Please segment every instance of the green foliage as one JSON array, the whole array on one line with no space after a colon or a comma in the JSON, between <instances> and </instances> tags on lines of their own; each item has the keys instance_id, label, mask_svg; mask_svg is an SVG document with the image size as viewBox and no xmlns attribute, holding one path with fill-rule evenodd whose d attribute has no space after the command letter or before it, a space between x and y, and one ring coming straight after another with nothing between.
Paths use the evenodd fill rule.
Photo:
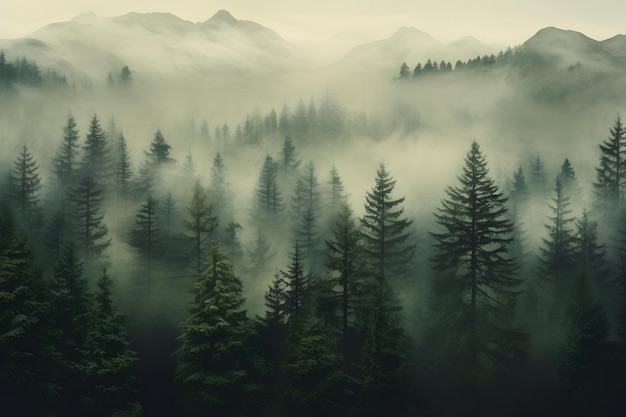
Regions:
<instances>
[{"instance_id":1,"label":"green foliage","mask_svg":"<svg viewBox=\"0 0 626 417\"><path fill-rule=\"evenodd\" d=\"M50 319L51 308L49 296L40 272L34 268L32 254L25 241L18 233L10 213L6 208L2 206L0 213L0 390L4 412L12 415L41 416L49 414L53 398L58 394L59 388L54 380L52 369L55 362L59 360L59 355L55 347L56 334Z\"/></svg>"},{"instance_id":2,"label":"green foliage","mask_svg":"<svg viewBox=\"0 0 626 417\"><path fill-rule=\"evenodd\" d=\"M446 190L447 197L443 201L434 216L442 231L431 234L435 240L436 252L432 259L436 274L433 286L433 324L427 332L426 338L435 350L432 358L436 368L454 372L471 385L475 385L480 377L499 369L506 368L519 350L525 335L515 329L513 319L515 300L519 292L520 279L514 275L518 264L507 254L511 243L512 224L507 218L506 199L490 177L486 161L477 143L473 142L465 160L459 186L449 186Z\"/></svg>"},{"instance_id":3,"label":"green foliage","mask_svg":"<svg viewBox=\"0 0 626 417\"><path fill-rule=\"evenodd\" d=\"M72 205L72 214L75 224L75 241L79 246L83 252L86 258L93 258L99 256L111 243L111 238L108 238L108 228L103 222L104 216L100 211L103 199L103 191L93 179L91 175L85 175L76 187L68 191L68 198Z\"/></svg>"},{"instance_id":4,"label":"green foliage","mask_svg":"<svg viewBox=\"0 0 626 417\"><path fill-rule=\"evenodd\" d=\"M106 183L111 171L111 160L110 151L105 131L104 131L96 114L94 114L91 121L83 148L83 157L81 167L83 175L90 175L94 178L98 178L101 182Z\"/></svg>"},{"instance_id":5,"label":"green foliage","mask_svg":"<svg viewBox=\"0 0 626 417\"><path fill-rule=\"evenodd\" d=\"M622 197L622 193L626 176L626 160L625 162L626 148L625 144L626 138L626 134L619 115L610 131L610 137L599 145L601 153L599 167L596 168L596 181L593 185L596 198L596 203L599 209L607 213L613 212L618 206Z\"/></svg>"},{"instance_id":6,"label":"green foliage","mask_svg":"<svg viewBox=\"0 0 626 417\"><path fill-rule=\"evenodd\" d=\"M217 242L212 241L196 283L193 287L193 301L191 302L187 319L183 322L179 338L180 346L176 352L177 363L176 379L183 391L181 404L187 416L203 416L208 414L223 415L239 415L254 410L257 392L259 388L253 380L258 365L258 356L250 343L254 330L243 309L242 283L234 274L231 266L226 258L221 252Z\"/></svg>"},{"instance_id":7,"label":"green foliage","mask_svg":"<svg viewBox=\"0 0 626 417\"><path fill-rule=\"evenodd\" d=\"M68 113L66 125L63 128L63 138L61 144L53 161L55 174L60 183L65 186L72 185L76 178L77 166L79 151L80 147L79 143L79 133L76 122L72 114Z\"/></svg>"},{"instance_id":8,"label":"green foliage","mask_svg":"<svg viewBox=\"0 0 626 417\"><path fill-rule=\"evenodd\" d=\"M253 213L256 223L261 229L268 228L273 228L277 226L278 218L284 207L281 194L277 180L278 170L278 166L271 156L267 155L259 178L257 187L255 190L255 197Z\"/></svg>"},{"instance_id":9,"label":"green foliage","mask_svg":"<svg viewBox=\"0 0 626 417\"><path fill-rule=\"evenodd\" d=\"M24 144L18 157L14 162L14 167L9 177L11 196L14 204L19 214L28 226L32 227L39 224L41 212L40 203L40 191L42 187L38 164Z\"/></svg>"},{"instance_id":10,"label":"green foliage","mask_svg":"<svg viewBox=\"0 0 626 417\"><path fill-rule=\"evenodd\" d=\"M194 254L196 262L196 270L199 272L206 243L211 236L217 226L217 217L213 216L213 211L212 206L207 204L207 196L205 191L198 178L194 185L190 202L187 207L188 217L185 221L185 225L192 238Z\"/></svg>"},{"instance_id":11,"label":"green foliage","mask_svg":"<svg viewBox=\"0 0 626 417\"><path fill-rule=\"evenodd\" d=\"M166 143L165 139L160 130L157 130L153 139L150 145L149 151L145 153L147 154L149 160L152 165L160 165L173 162L173 159L169 157L169 153L171 149L170 145Z\"/></svg>"},{"instance_id":12,"label":"green foliage","mask_svg":"<svg viewBox=\"0 0 626 417\"><path fill-rule=\"evenodd\" d=\"M134 368L137 362L137 354L131 349L126 332L126 318L117 309L112 299L112 282L105 270L97 284L98 288L94 298L94 305L90 315L90 325L85 344L88 355L84 370L86 383L90 390L88 394L90 400L89 409L89 415L106 417L113 416L122 416L132 417L141 415L141 406L136 400L136 388L137 382L133 376Z\"/></svg>"}]
</instances>

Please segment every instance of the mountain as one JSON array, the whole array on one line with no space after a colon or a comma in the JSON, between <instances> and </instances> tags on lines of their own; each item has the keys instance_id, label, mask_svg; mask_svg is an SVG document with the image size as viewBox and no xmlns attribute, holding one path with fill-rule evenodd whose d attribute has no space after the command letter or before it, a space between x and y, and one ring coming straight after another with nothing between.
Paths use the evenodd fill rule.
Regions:
<instances>
[{"instance_id":1,"label":"mountain","mask_svg":"<svg viewBox=\"0 0 626 417\"><path fill-rule=\"evenodd\" d=\"M369 71L388 76L396 71L402 62L406 62L412 69L419 62L423 63L430 59L438 62L442 60L449 61L453 64L459 59L464 60L481 55L490 54L495 52L494 48L472 37L466 37L450 44L444 44L427 33L412 27L401 27L391 37L358 46L349 51L345 56L338 61L337 65L343 68L352 68L358 72Z\"/></svg>"},{"instance_id":2,"label":"mountain","mask_svg":"<svg viewBox=\"0 0 626 417\"><path fill-rule=\"evenodd\" d=\"M590 69L599 70L626 64L626 36L621 35L602 41L594 40L579 32L552 27L548 27L540 30L533 36L522 44L522 50L551 59L562 67L580 64Z\"/></svg>"},{"instance_id":3,"label":"mountain","mask_svg":"<svg viewBox=\"0 0 626 417\"><path fill-rule=\"evenodd\" d=\"M169 13L131 13L116 17L99 17L92 14L79 15L70 21L50 24L32 34L29 38L41 43L42 49L30 48L26 51L22 51L19 44L5 42L8 54L27 55L36 61L47 60L55 70L60 62L69 63L78 70L71 72L81 72L94 80L105 80L108 73L118 74L122 67L128 65L133 72L145 75L184 74L216 74L220 73L247 74L268 72L287 66L294 52L294 48L274 31L254 22L238 20L225 10L221 10L205 22L195 23L181 19Z\"/></svg>"}]
</instances>

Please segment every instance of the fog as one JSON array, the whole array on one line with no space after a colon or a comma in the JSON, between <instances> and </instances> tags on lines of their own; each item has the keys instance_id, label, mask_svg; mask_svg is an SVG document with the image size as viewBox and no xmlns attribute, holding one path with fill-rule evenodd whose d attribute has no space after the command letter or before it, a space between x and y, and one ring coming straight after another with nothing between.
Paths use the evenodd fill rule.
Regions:
<instances>
[{"instance_id":1,"label":"fog","mask_svg":"<svg viewBox=\"0 0 626 417\"><path fill-rule=\"evenodd\" d=\"M571 217L580 219L584 208L594 209L593 187L600 158L599 144L606 139L617 117L626 111L622 92L626 90L624 37L602 42L556 28L544 30L502 52L473 38L458 42L442 42L414 29L387 32L390 37L346 51L343 41L325 49L310 41L305 50L268 28L220 12L204 23L193 23L165 13L133 14L108 19L88 14L40 29L31 35L45 44L12 40L0 41L8 63L24 57L40 66L43 81L36 85L18 81L0 84L0 166L3 203L11 205L10 173L24 144L37 162L42 185L39 202L46 222L65 204L67 192L55 172L54 157L58 155L69 113L75 118L82 148L94 115L100 120L112 158L119 158L119 132L125 137L132 166L132 192L122 197L112 184L101 207L111 243L100 255L83 259L92 291L104 265L110 272L121 309L129 316L131 332L146 355L145 341L156 338L169 350L160 356L169 360L177 326L187 316L191 288L197 276L189 220L194 181L199 181L217 218L217 227L202 243L205 252L210 238L223 239L223 247L242 282L248 318L263 317L266 310L264 296L278 271L287 271L293 255L300 220L295 213L296 186L309 161L314 165L319 198L317 259L310 254L304 265L314 274L327 278L325 241L331 239L332 216L328 212L326 197L331 166L338 169L348 203L358 220L365 216L365 195L372 190L381 162L396 181L392 196L403 199L404 217L411 221L408 240L416 249L403 279L392 284L402 309L402 325L417 345L427 345L434 283L440 277L433 267L434 239L430 233L440 231L434 215L446 197L447 186L458 186L468 152L475 140L485 156L490 175L506 197L514 194L514 172L523 168L531 195L524 203L507 202L514 221L519 225L521 293L534 285L551 221L555 180L566 157L574 167L577 187L571 189ZM162 207L169 195L176 209L163 253L146 255L132 242L139 211L149 195ZM296 172L279 171L278 184L285 208L279 220L262 220L257 196L267 155L280 162L287 136L292 139L300 166ZM543 328L534 333L529 356L538 360L532 366L553 360L567 333L561 328L548 336ZM170 148L167 163L152 170L154 185L145 193L141 170L149 165L156 132L160 131ZM606 248L607 264L616 271L619 260L616 227L592 211L599 224L598 242ZM611 328L610 340L617 341L620 306L615 288L601 287L593 293L604 302ZM54 262L40 245L44 230L22 223L32 243L37 263L46 277L52 276ZM215 191L214 158L223 156L225 193ZM418 63L422 69L427 60L451 62L451 69L412 74ZM252 255L262 235L270 245L268 261L261 266ZM531 178L532 163L538 157L544 162L544 187ZM66 85L52 86L46 80L47 70L57 71L67 77ZM148 388L146 410L157 416L158 400ZM520 301L517 314L527 319L535 309ZM97 179L106 185L118 181L114 171ZM188 154L196 164L192 176L184 171ZM552 320L563 322L565 300L561 309ZM409 76L399 73L404 61L410 68ZM146 359L144 372L160 360ZM133 76L123 80L124 66ZM470 64L479 55L483 64Z\"/></svg>"}]
</instances>

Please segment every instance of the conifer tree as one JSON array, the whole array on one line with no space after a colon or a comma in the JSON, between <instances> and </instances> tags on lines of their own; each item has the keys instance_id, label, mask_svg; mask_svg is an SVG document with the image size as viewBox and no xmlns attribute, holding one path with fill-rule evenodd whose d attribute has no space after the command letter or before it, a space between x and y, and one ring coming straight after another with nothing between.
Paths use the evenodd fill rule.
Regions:
<instances>
[{"instance_id":1,"label":"conifer tree","mask_svg":"<svg viewBox=\"0 0 626 417\"><path fill-rule=\"evenodd\" d=\"M516 262L508 253L511 242L512 225L507 216L506 199L489 174L486 160L477 142L473 142L467 155L458 186L449 186L446 190L446 196L434 216L442 231L430 233L435 240L435 254L432 259L436 273L433 289L432 307L434 316L433 321L425 336L436 351L429 359L443 375L451 371L472 389L476 387L481 375L505 368L518 351L525 336L514 328L514 307L521 280L514 275L517 268Z\"/></svg>"},{"instance_id":2,"label":"conifer tree","mask_svg":"<svg viewBox=\"0 0 626 417\"><path fill-rule=\"evenodd\" d=\"M289 265L287 271L280 270L286 286L285 292L286 310L290 317L297 317L301 310L302 306L309 294L309 277L305 275L299 248L297 241L294 245L294 251L291 256Z\"/></svg>"},{"instance_id":3,"label":"conifer tree","mask_svg":"<svg viewBox=\"0 0 626 417\"><path fill-rule=\"evenodd\" d=\"M186 179L191 179L195 176L196 165L193 159L192 155L191 150L189 150L184 163L182 169L184 175Z\"/></svg>"},{"instance_id":4,"label":"conifer tree","mask_svg":"<svg viewBox=\"0 0 626 417\"><path fill-rule=\"evenodd\" d=\"M606 214L614 212L619 206L622 196L622 192L626 178L626 134L619 115L610 131L610 137L599 145L601 153L599 167L596 168L596 181L593 185L596 198L596 203L601 210Z\"/></svg>"},{"instance_id":5,"label":"conifer tree","mask_svg":"<svg viewBox=\"0 0 626 417\"><path fill-rule=\"evenodd\" d=\"M510 193L510 199L515 209L516 207L524 203L528 198L528 188L522 167L520 166L514 174L512 189Z\"/></svg>"},{"instance_id":6,"label":"conifer tree","mask_svg":"<svg viewBox=\"0 0 626 417\"><path fill-rule=\"evenodd\" d=\"M334 163L330 171L329 179L327 183L328 189L328 194L327 198L329 211L329 216L332 220L338 212L339 208L340 210L346 202L348 196L345 195L343 183L337 170Z\"/></svg>"},{"instance_id":7,"label":"conifer tree","mask_svg":"<svg viewBox=\"0 0 626 417\"><path fill-rule=\"evenodd\" d=\"M574 237L574 253L573 258L576 263L576 269L579 273L583 273L587 280L595 286L600 287L606 287L611 280L611 274L607 266L605 258L606 252L605 247L598 242L597 222L591 219L588 211L584 209L582 215L575 223L576 229Z\"/></svg>"},{"instance_id":8,"label":"conifer tree","mask_svg":"<svg viewBox=\"0 0 626 417\"><path fill-rule=\"evenodd\" d=\"M572 226L574 218L568 216L571 214L570 203L570 198L565 192L559 176L556 177L555 193L550 206L553 216L549 218L551 222L545 226L548 231L548 239L544 238L541 250L540 269L539 268L540 279L551 281L558 287L557 293L568 288L565 282L572 276L574 263L574 247L575 241Z\"/></svg>"},{"instance_id":9,"label":"conifer tree","mask_svg":"<svg viewBox=\"0 0 626 417\"><path fill-rule=\"evenodd\" d=\"M256 409L255 393L258 389L253 379L256 371L253 365L258 357L252 346L253 328L243 309L242 283L234 274L228 260L221 252L218 244L214 241L210 245L206 258L193 289L193 300L189 307L189 314L183 323L179 339L180 345L175 354L177 360L176 379L184 394L181 403L186 416L220 415L247 415Z\"/></svg>"},{"instance_id":10,"label":"conifer tree","mask_svg":"<svg viewBox=\"0 0 626 417\"><path fill-rule=\"evenodd\" d=\"M68 195L68 199L73 205L72 216L74 220L76 233L74 239L83 252L86 258L92 258L101 254L110 245L111 240L108 236L108 229L104 222L104 216L101 212L101 207L103 199L103 190L99 187L90 175L86 175L78 184L74 189L69 190Z\"/></svg>"},{"instance_id":11,"label":"conifer tree","mask_svg":"<svg viewBox=\"0 0 626 417\"><path fill-rule=\"evenodd\" d=\"M153 139L150 145L149 150L146 154L152 166L153 165L159 166L161 165L173 162L173 159L168 155L171 149L171 145L167 144L163 135L160 130L157 130Z\"/></svg>"},{"instance_id":12,"label":"conifer tree","mask_svg":"<svg viewBox=\"0 0 626 417\"><path fill-rule=\"evenodd\" d=\"M56 262L60 261L63 247L67 244L70 238L69 234L68 225L65 216L61 210L57 210L53 216L46 222L44 233L44 246L46 251Z\"/></svg>"},{"instance_id":13,"label":"conifer tree","mask_svg":"<svg viewBox=\"0 0 626 417\"><path fill-rule=\"evenodd\" d=\"M130 182L133 176L132 165L126 139L122 133L119 134L119 153L116 165L116 187L119 197L124 198L128 198L130 191Z\"/></svg>"},{"instance_id":14,"label":"conifer tree","mask_svg":"<svg viewBox=\"0 0 626 417\"><path fill-rule=\"evenodd\" d=\"M297 172L301 162L298 157L295 147L292 142L292 140L289 136L285 136L285 137L281 151L281 155L280 166L283 171L290 174Z\"/></svg>"},{"instance_id":15,"label":"conifer tree","mask_svg":"<svg viewBox=\"0 0 626 417\"><path fill-rule=\"evenodd\" d=\"M41 274L34 266L33 256L25 240L17 230L9 210L2 206L0 210L0 365L0 388L3 412L13 415L34 416L50 415L53 401L59 390L58 383L53 376L53 368L60 358L55 346L56 336L51 319L51 307L49 294Z\"/></svg>"},{"instance_id":16,"label":"conifer tree","mask_svg":"<svg viewBox=\"0 0 626 417\"><path fill-rule=\"evenodd\" d=\"M158 201L149 196L141 206L136 214L135 227L132 232L131 243L139 252L139 253L147 258L149 263L159 252L159 234L160 230L158 226L158 217L157 213L158 207Z\"/></svg>"},{"instance_id":17,"label":"conifer tree","mask_svg":"<svg viewBox=\"0 0 626 417\"><path fill-rule=\"evenodd\" d=\"M110 171L110 150L107 142L107 138L105 133L96 114L92 118L83 148L83 157L81 165L82 175L90 175L94 178L98 178L101 183L106 184Z\"/></svg>"},{"instance_id":18,"label":"conifer tree","mask_svg":"<svg viewBox=\"0 0 626 417\"><path fill-rule=\"evenodd\" d=\"M193 241L193 247L196 269L199 273L201 265L202 258L206 243L211 236L217 226L217 217L214 216L212 206L207 204L207 196L205 191L198 178L194 185L190 202L187 207L188 213L188 217L185 223L187 230L191 233L191 237Z\"/></svg>"},{"instance_id":19,"label":"conifer tree","mask_svg":"<svg viewBox=\"0 0 626 417\"><path fill-rule=\"evenodd\" d=\"M21 218L31 227L40 220L40 201L41 179L39 175L39 167L36 161L29 151L25 144L23 145L18 157L14 162L14 167L10 175L11 195L14 204Z\"/></svg>"},{"instance_id":20,"label":"conifer tree","mask_svg":"<svg viewBox=\"0 0 626 417\"><path fill-rule=\"evenodd\" d=\"M53 278L51 285L54 309L53 316L56 327L61 332L57 347L63 358L59 364L61 394L58 399L57 408L58 415L73 416L78 417L88 410L86 406L89 402L89 387L86 386L84 376L87 365L87 352L85 348L90 322L91 301L87 282L83 274L83 268L72 243L65 248L59 263L55 266Z\"/></svg>"},{"instance_id":21,"label":"conifer tree","mask_svg":"<svg viewBox=\"0 0 626 417\"><path fill-rule=\"evenodd\" d=\"M85 373L91 402L88 408L89 415L105 417L120 415L131 417L139 417L141 413L141 406L137 400L136 380L133 375L135 365L137 361L137 354L131 349L126 332L126 317L119 312L112 299L112 291L113 283L105 270L102 276L97 283L98 289L94 298L94 305L90 314L90 324L85 345L88 355Z\"/></svg>"},{"instance_id":22,"label":"conifer tree","mask_svg":"<svg viewBox=\"0 0 626 417\"><path fill-rule=\"evenodd\" d=\"M339 208L332 232L331 239L326 241L328 258L327 267L330 273L328 280L330 284L329 289L331 302L340 313L344 355L345 360L349 339L349 326L354 324L353 316L359 300L363 295L364 277L363 265L364 259L360 241L361 239L360 232L349 205L345 204Z\"/></svg>"},{"instance_id":23,"label":"conifer tree","mask_svg":"<svg viewBox=\"0 0 626 417\"><path fill-rule=\"evenodd\" d=\"M544 162L540 154L535 154L530 162L530 184L532 192L533 192L541 196L548 191L547 186L546 175L544 167Z\"/></svg>"},{"instance_id":24,"label":"conifer tree","mask_svg":"<svg viewBox=\"0 0 626 417\"><path fill-rule=\"evenodd\" d=\"M284 208L282 197L277 180L277 166L272 157L267 155L260 175L257 187L255 191L255 196L254 217L257 223L258 227L262 228L267 227L275 227L278 217Z\"/></svg>"},{"instance_id":25,"label":"conifer tree","mask_svg":"<svg viewBox=\"0 0 626 417\"><path fill-rule=\"evenodd\" d=\"M62 142L53 161L55 174L60 183L65 186L71 185L75 179L76 173L78 166L78 156L80 147L79 142L79 133L76 122L72 114L68 113L66 125L63 128L63 137Z\"/></svg>"}]
</instances>

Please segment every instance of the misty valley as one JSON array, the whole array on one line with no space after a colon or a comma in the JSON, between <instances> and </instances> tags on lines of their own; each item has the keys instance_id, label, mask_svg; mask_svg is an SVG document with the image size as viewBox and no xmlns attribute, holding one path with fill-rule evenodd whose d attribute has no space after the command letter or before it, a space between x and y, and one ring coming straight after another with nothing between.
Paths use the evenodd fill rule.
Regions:
<instances>
[{"instance_id":1,"label":"misty valley","mask_svg":"<svg viewBox=\"0 0 626 417\"><path fill-rule=\"evenodd\" d=\"M0 406L7 416L434 416L621 415L626 365L626 131L619 114L624 109L626 36L597 41L577 32L545 27L523 44L499 52L471 37L447 45L414 28L402 28L389 38L357 47L330 63L285 41L272 30L221 11L204 23L191 23L166 13L134 13L109 19L87 14L42 28L30 38L0 41Z\"/></svg>"}]
</instances>

